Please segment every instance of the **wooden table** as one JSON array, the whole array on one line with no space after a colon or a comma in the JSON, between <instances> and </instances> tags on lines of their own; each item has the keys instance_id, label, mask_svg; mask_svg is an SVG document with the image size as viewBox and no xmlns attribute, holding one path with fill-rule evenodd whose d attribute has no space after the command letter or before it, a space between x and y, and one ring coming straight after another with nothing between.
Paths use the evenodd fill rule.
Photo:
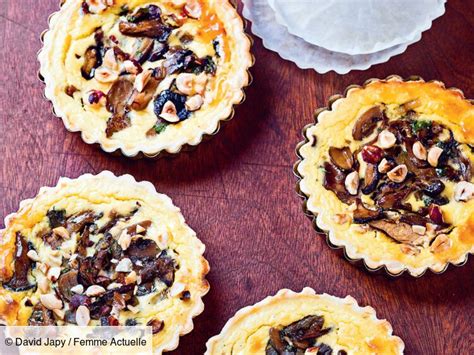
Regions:
<instances>
[{"instance_id":1,"label":"wooden table","mask_svg":"<svg viewBox=\"0 0 474 355\"><path fill-rule=\"evenodd\" d=\"M474 354L473 322L474 310L474 258L461 268L450 267L443 275L428 274L417 280L407 276L395 279L382 275L374 275L351 265L328 247L323 239L317 236L301 208L302 201L296 194L292 166L296 159L294 148L301 139L301 128L312 121L312 113L333 94L342 92L347 85L373 77L385 77L391 74L406 76L417 74L428 80L438 79L464 90L467 97L474 98L474 1L449 0L446 15L436 21L420 42L410 46L405 53L363 72L357 71L343 76L332 73L320 75L311 70L302 70L264 48L260 39L255 39L254 51L256 64L252 71L254 82L247 92L247 101L237 109L236 117L218 135L195 151L172 159L134 161L121 157L114 157L83 143L78 134L67 133L59 119L52 117L50 104L43 98L43 86L37 79L38 64L36 54L40 47L39 35L47 26L47 16L58 8L58 0L0 0L0 16L2 84L0 90L1 216L16 211L21 200L34 196L42 185L54 185L60 176L76 177L84 173L97 173L107 168L117 174L130 173L138 179L152 181L158 190L169 195L182 210L189 224L207 246L206 256L212 268L208 278L211 284L211 291L205 298L206 309L195 321L195 331L181 339L179 348L173 354L203 354L207 338L218 333L229 317L242 307L254 303L284 287L298 290L306 286L338 296L352 295L363 305L372 305L380 316L392 322L395 333L405 340L407 354Z\"/></svg>"}]
</instances>

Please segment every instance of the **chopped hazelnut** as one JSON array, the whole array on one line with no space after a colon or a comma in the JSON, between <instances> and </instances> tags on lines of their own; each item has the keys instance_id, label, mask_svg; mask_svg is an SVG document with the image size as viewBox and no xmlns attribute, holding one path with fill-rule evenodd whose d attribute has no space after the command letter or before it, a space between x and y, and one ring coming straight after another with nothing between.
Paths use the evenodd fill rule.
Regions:
<instances>
[{"instance_id":1,"label":"chopped hazelnut","mask_svg":"<svg viewBox=\"0 0 474 355\"><path fill-rule=\"evenodd\" d=\"M188 97L188 98L185 103L185 106L188 111L195 111L201 108L202 105L204 101L201 95L198 94Z\"/></svg>"},{"instance_id":2,"label":"chopped hazelnut","mask_svg":"<svg viewBox=\"0 0 474 355\"><path fill-rule=\"evenodd\" d=\"M456 184L454 191L454 196L456 201L468 201L474 198L474 184L466 181L461 181Z\"/></svg>"},{"instance_id":3,"label":"chopped hazelnut","mask_svg":"<svg viewBox=\"0 0 474 355\"><path fill-rule=\"evenodd\" d=\"M414 156L420 160L426 160L427 158L427 152L425 148L421 142L418 141L414 143L412 148Z\"/></svg>"},{"instance_id":4,"label":"chopped hazelnut","mask_svg":"<svg viewBox=\"0 0 474 355\"><path fill-rule=\"evenodd\" d=\"M110 69L105 67L102 67L97 69L96 68L94 76L96 80L102 83L108 83L113 82L118 79L118 74Z\"/></svg>"},{"instance_id":5,"label":"chopped hazelnut","mask_svg":"<svg viewBox=\"0 0 474 355\"><path fill-rule=\"evenodd\" d=\"M408 171L406 164L402 164L397 166L388 172L387 175L389 179L395 182L400 183L404 181L407 175Z\"/></svg>"},{"instance_id":6,"label":"chopped hazelnut","mask_svg":"<svg viewBox=\"0 0 474 355\"><path fill-rule=\"evenodd\" d=\"M394 134L391 132L387 130L383 130L383 131L379 133L376 144L381 148L386 149L390 148L394 146L396 142L396 138Z\"/></svg>"},{"instance_id":7,"label":"chopped hazelnut","mask_svg":"<svg viewBox=\"0 0 474 355\"><path fill-rule=\"evenodd\" d=\"M452 244L452 241L447 234L439 234L436 238L431 245L430 250L435 253L439 253L445 251L450 248Z\"/></svg>"},{"instance_id":8,"label":"chopped hazelnut","mask_svg":"<svg viewBox=\"0 0 474 355\"><path fill-rule=\"evenodd\" d=\"M179 119L175 105L171 101L167 101L163 107L160 117L167 121L167 122L174 123L179 122Z\"/></svg>"},{"instance_id":9,"label":"chopped hazelnut","mask_svg":"<svg viewBox=\"0 0 474 355\"><path fill-rule=\"evenodd\" d=\"M436 167L438 164L439 159L443 151L441 148L435 146L429 149L427 157L428 162L431 166Z\"/></svg>"},{"instance_id":10,"label":"chopped hazelnut","mask_svg":"<svg viewBox=\"0 0 474 355\"><path fill-rule=\"evenodd\" d=\"M352 195L356 195L358 191L359 183L359 176L358 172L354 171L353 171L346 176L345 181L345 187L348 192Z\"/></svg>"}]
</instances>

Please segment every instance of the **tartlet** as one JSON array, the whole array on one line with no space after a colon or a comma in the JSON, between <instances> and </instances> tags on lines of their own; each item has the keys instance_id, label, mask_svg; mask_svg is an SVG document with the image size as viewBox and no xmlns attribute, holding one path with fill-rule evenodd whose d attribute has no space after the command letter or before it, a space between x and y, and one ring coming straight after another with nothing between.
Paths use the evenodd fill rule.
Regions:
<instances>
[{"instance_id":1,"label":"tartlet","mask_svg":"<svg viewBox=\"0 0 474 355\"><path fill-rule=\"evenodd\" d=\"M245 307L237 312L226 324L219 335L215 336L208 341L206 355L247 354L257 355L262 354L268 355L327 354L402 354L404 349L404 343L399 337L392 335L392 327L387 321L377 319L374 309L370 307L360 307L352 297L339 298L325 294L316 294L312 288L304 288L299 294L287 289L282 289L274 296L270 296L252 306Z\"/></svg>"},{"instance_id":2,"label":"tartlet","mask_svg":"<svg viewBox=\"0 0 474 355\"><path fill-rule=\"evenodd\" d=\"M437 273L444 271L450 263L460 265L466 262L469 253L474 253L474 188L472 175L474 160L474 108L472 102L465 99L459 89L446 89L440 81L426 82L417 76L404 81L396 75L383 80L371 79L361 86L349 86L344 96L333 97L328 108L317 110L315 123L304 128L305 141L298 146L297 153L301 159L295 166L295 172L299 178L298 190L305 199L305 210L314 217L316 227L326 232L331 246L344 248L345 254L350 260L362 260L368 269L373 270L384 267L391 275L398 275L407 270L412 276L421 276L428 268Z\"/></svg>"},{"instance_id":3,"label":"tartlet","mask_svg":"<svg viewBox=\"0 0 474 355\"><path fill-rule=\"evenodd\" d=\"M154 349L156 353L176 349L180 336L189 333L193 327L192 319L204 310L202 298L208 291L209 285L205 278L209 270L209 264L202 255L206 247L187 225L179 210L166 195L158 194L150 182L136 182L130 174L117 177L108 171L95 175L85 174L76 179L61 178L55 188L42 188L36 198L21 202L19 211L5 218L5 228L0 233L0 322L9 325L152 325Z\"/></svg>"},{"instance_id":4,"label":"tartlet","mask_svg":"<svg viewBox=\"0 0 474 355\"><path fill-rule=\"evenodd\" d=\"M43 36L44 45L38 56L41 65L40 77L46 84L45 95L53 104L54 113L62 119L67 129L74 132L80 131L84 141L89 144L98 143L107 153L119 150L126 156L158 156L160 152L177 153L184 147L197 145L203 138L218 131L220 122L232 118L234 105L244 100L243 88L250 82L249 67L254 63L250 51L251 41L245 33L243 20L228 0L131 0L68 0L50 19L50 28Z\"/></svg>"}]
</instances>

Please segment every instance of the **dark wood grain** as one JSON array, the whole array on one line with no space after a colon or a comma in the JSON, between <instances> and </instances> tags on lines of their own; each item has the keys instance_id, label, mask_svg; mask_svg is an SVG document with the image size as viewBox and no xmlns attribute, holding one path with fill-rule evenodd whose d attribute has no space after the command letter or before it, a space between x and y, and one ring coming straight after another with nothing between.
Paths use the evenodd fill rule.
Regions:
<instances>
[{"instance_id":1,"label":"dark wood grain","mask_svg":"<svg viewBox=\"0 0 474 355\"><path fill-rule=\"evenodd\" d=\"M434 22L433 28L403 54L363 72L357 71L343 76L332 73L320 75L310 70L301 70L263 47L260 39L255 39L254 52L257 62L253 69L254 83L247 91L247 101L238 108L235 118L214 138L191 153L159 161L135 160L111 156L83 143L78 134L67 133L60 120L53 117L50 105L43 97L43 86L37 79L38 64L35 56L40 47L39 35L47 26L47 16L58 8L57 0L0 0L0 65L2 76L0 91L0 192L2 196L0 211L2 216L17 210L19 201L35 195L42 185L54 185L60 176L74 177L107 169L117 174L130 173L138 179L152 181L158 190L169 195L182 210L188 222L207 246L206 254L212 269L209 275L212 290L205 298L206 310L195 321L195 331L182 338L176 354L203 354L207 338L218 333L229 317L242 307L251 304L285 287L299 290L305 286L339 296L352 295L363 305L372 305L380 316L390 320L396 334L404 338L407 354L474 354L473 318L474 314L474 258L461 268L450 267L443 275L428 274L419 279L405 277L393 279L383 275L374 275L351 265L328 247L322 238L318 237L302 212L301 201L296 194L292 166L296 159L294 148L301 139L301 128L312 121L312 113L333 94L342 92L347 85L362 82L369 78L398 74L404 76L419 74L427 80L438 79L463 90L467 97L474 98L474 1L449 0L446 15Z\"/></svg>"}]
</instances>

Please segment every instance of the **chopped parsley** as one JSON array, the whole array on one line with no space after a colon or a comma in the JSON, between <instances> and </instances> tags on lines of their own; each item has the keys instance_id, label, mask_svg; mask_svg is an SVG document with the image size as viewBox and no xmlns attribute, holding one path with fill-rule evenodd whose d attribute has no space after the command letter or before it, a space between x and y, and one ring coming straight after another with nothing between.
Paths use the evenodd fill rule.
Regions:
<instances>
[{"instance_id":1,"label":"chopped parsley","mask_svg":"<svg viewBox=\"0 0 474 355\"><path fill-rule=\"evenodd\" d=\"M431 128L432 124L432 122L431 121L423 120L416 120L412 122L411 127L413 132L416 133L421 130Z\"/></svg>"},{"instance_id":2,"label":"chopped parsley","mask_svg":"<svg viewBox=\"0 0 474 355\"><path fill-rule=\"evenodd\" d=\"M166 128L169 125L166 123L161 122L156 124L155 123L154 129L157 134L159 134L163 132Z\"/></svg>"}]
</instances>

